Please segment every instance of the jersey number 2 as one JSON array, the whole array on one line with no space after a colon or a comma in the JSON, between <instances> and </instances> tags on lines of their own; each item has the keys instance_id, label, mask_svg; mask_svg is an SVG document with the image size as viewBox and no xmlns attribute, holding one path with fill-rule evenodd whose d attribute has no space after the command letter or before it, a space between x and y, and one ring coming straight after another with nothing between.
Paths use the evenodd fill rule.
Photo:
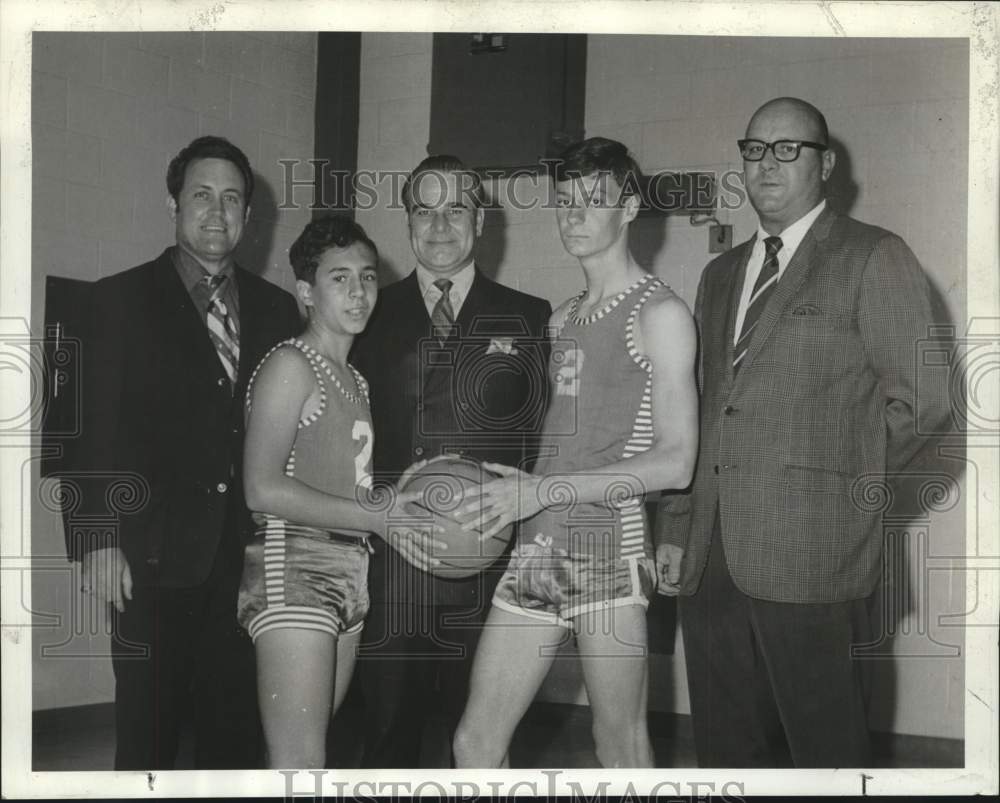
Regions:
<instances>
[{"instance_id":1,"label":"jersey number 2","mask_svg":"<svg viewBox=\"0 0 1000 803\"><path fill-rule=\"evenodd\" d=\"M372 452L373 446L372 430L369 422L364 420L356 420L352 430L352 439L361 442L361 449L354 459L355 467L356 485L365 488L370 488L372 484L372 478L368 471L368 467Z\"/></svg>"}]
</instances>

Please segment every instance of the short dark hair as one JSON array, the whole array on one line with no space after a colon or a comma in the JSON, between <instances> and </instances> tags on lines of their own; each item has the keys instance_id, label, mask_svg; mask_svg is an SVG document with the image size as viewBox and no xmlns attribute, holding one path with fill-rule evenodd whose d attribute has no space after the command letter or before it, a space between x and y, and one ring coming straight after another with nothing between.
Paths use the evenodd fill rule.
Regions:
<instances>
[{"instance_id":1,"label":"short dark hair","mask_svg":"<svg viewBox=\"0 0 1000 803\"><path fill-rule=\"evenodd\" d=\"M168 192L175 202L179 201L179 194L182 189L187 168L194 161L209 158L215 158L230 161L241 173L244 180L244 200L248 205L253 193L254 185L254 175L248 159L241 149L223 137L207 135L195 139L179 152L169 163L166 178Z\"/></svg>"},{"instance_id":2,"label":"short dark hair","mask_svg":"<svg viewBox=\"0 0 1000 803\"><path fill-rule=\"evenodd\" d=\"M422 175L430 173L453 173L461 178L459 189L467 192L472 198L477 209L485 206L486 198L481 178L478 173L469 169L458 157L446 154L429 156L420 162L409 175L402 189L402 201L407 212L411 211L413 205L412 190L414 181Z\"/></svg>"},{"instance_id":3,"label":"short dark hair","mask_svg":"<svg viewBox=\"0 0 1000 803\"><path fill-rule=\"evenodd\" d=\"M570 145L554 160L549 162L550 173L556 183L568 180L574 180L598 173L610 173L622 189L624 195L640 195L642 173L638 163L623 143L602 137L592 137Z\"/></svg>"},{"instance_id":4,"label":"short dark hair","mask_svg":"<svg viewBox=\"0 0 1000 803\"><path fill-rule=\"evenodd\" d=\"M378 249L361 226L346 215L330 215L319 218L307 224L302 232L292 245L289 252L290 262L297 280L303 280L313 285L317 268L324 253L331 248L345 248L359 242L370 248L378 261Z\"/></svg>"}]
</instances>

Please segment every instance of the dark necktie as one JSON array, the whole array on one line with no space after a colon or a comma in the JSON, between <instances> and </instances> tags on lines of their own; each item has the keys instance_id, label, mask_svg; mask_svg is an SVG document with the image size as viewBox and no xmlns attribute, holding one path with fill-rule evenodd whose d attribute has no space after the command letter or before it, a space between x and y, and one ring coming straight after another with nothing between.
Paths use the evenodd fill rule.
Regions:
<instances>
[{"instance_id":1,"label":"dark necktie","mask_svg":"<svg viewBox=\"0 0 1000 803\"><path fill-rule=\"evenodd\" d=\"M239 362L239 348L238 335L235 324L222 297L222 289L227 277L221 274L205 277L211 293L208 304L206 321L210 337L231 384L235 387Z\"/></svg>"},{"instance_id":2,"label":"dark necktie","mask_svg":"<svg viewBox=\"0 0 1000 803\"><path fill-rule=\"evenodd\" d=\"M764 308L777 283L779 265L777 255L783 246L780 237L772 236L764 240L766 255L760 272L748 302L740 334L734 349L734 373L738 372L740 365L748 350L757 323Z\"/></svg>"},{"instance_id":3,"label":"dark necktie","mask_svg":"<svg viewBox=\"0 0 1000 803\"><path fill-rule=\"evenodd\" d=\"M442 346L448 337L454 324L454 314L450 298L451 281L447 279L438 279L433 284L441 291L441 296L434 307L432 313L431 318L434 334Z\"/></svg>"}]
</instances>

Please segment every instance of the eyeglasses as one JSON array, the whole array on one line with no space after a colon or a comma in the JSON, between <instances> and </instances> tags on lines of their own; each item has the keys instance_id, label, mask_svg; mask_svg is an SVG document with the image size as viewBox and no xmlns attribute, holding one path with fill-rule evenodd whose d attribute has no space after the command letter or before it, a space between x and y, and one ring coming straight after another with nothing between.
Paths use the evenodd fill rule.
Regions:
<instances>
[{"instance_id":1,"label":"eyeglasses","mask_svg":"<svg viewBox=\"0 0 1000 803\"><path fill-rule=\"evenodd\" d=\"M738 143L743 160L755 162L762 160L767 150L771 150L776 160L780 162L792 162L798 159L802 147L807 147L822 151L828 150L828 146L813 142L792 140L779 140L769 143L753 139L740 139Z\"/></svg>"}]
</instances>

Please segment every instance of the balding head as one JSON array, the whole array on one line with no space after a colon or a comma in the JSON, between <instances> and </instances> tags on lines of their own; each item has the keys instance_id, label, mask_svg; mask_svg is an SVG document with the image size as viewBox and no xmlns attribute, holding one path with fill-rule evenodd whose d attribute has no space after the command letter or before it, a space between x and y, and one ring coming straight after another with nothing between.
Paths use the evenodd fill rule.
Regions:
<instances>
[{"instance_id":1,"label":"balding head","mask_svg":"<svg viewBox=\"0 0 1000 803\"><path fill-rule=\"evenodd\" d=\"M781 97L769 101L760 107L751 118L747 130L749 138L749 132L759 117L768 118L772 116L789 117L799 120L809 132L808 138L812 141L827 145L829 141L828 127L825 117L819 109L806 101L792 97Z\"/></svg>"},{"instance_id":2,"label":"balding head","mask_svg":"<svg viewBox=\"0 0 1000 803\"><path fill-rule=\"evenodd\" d=\"M752 204L759 216L762 227L770 234L776 235L808 213L822 200L824 183L829 177L835 164L835 153L828 149L828 132L825 118L815 106L798 98L782 97L767 102L754 113L746 129L746 139L759 141L767 146L760 161L744 160L745 184ZM780 161L774 156L773 144L780 141L806 142L809 146L800 146L798 156L792 161Z\"/></svg>"}]
</instances>

